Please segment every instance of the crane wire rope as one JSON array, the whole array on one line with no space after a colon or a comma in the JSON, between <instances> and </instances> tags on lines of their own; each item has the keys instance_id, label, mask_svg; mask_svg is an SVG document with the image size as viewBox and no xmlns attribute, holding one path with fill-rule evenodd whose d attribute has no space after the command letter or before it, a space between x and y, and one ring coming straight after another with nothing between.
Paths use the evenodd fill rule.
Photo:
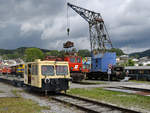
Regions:
<instances>
[{"instance_id":1,"label":"crane wire rope","mask_svg":"<svg viewBox=\"0 0 150 113\"><path fill-rule=\"evenodd\" d=\"M69 11L69 6L67 5L67 34L68 38L70 34L70 24ZM67 4L67 1L66 3Z\"/></svg>"}]
</instances>

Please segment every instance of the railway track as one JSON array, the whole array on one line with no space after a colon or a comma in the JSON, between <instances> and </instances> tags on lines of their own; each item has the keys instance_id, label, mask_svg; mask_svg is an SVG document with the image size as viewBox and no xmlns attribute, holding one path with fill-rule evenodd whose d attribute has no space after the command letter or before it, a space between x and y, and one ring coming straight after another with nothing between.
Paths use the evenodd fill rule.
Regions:
<instances>
[{"instance_id":1,"label":"railway track","mask_svg":"<svg viewBox=\"0 0 150 113\"><path fill-rule=\"evenodd\" d=\"M89 113L140 113L140 112L128 109L115 106L107 104L92 100L85 98L83 98L76 96L65 94L61 94L63 95L57 96L52 97L53 100L61 102L65 104L68 104L76 107L85 111Z\"/></svg>"},{"instance_id":2,"label":"railway track","mask_svg":"<svg viewBox=\"0 0 150 113\"><path fill-rule=\"evenodd\" d=\"M53 96L55 95L52 96L48 95L47 94L46 98L50 98L56 101L62 102L62 103L74 106L80 109L89 113L140 113L140 112L124 108L123 108L116 106L111 105L103 103L89 99L77 96L70 95L66 94L60 94L58 95ZM45 96L43 94L32 91L33 92L28 91L30 92L27 91L28 93L41 97ZM5 83L10 84L10 82L6 81L2 81Z\"/></svg>"}]
</instances>

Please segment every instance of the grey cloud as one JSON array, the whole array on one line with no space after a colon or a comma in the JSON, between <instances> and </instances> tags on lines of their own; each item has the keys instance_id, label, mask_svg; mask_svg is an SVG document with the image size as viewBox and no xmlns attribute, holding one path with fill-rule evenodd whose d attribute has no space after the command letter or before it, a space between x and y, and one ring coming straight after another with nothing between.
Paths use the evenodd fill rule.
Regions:
<instances>
[{"instance_id":1,"label":"grey cloud","mask_svg":"<svg viewBox=\"0 0 150 113\"><path fill-rule=\"evenodd\" d=\"M66 5L66 0L0 0L0 16L1 14L0 23L0 48L8 48L13 49L22 46L34 46L49 49L61 49L62 45L65 41L70 40L74 41L77 48L82 49L89 48L89 32L88 23L77 14L73 10L69 8L70 24L70 37L67 37L67 33L66 28L67 28ZM111 40L112 40L114 47L124 48L129 46L133 48L150 48L149 44L150 42L149 36L150 36L149 30L150 24L150 15L149 11L150 9L148 0L123 0L125 1L119 0L110 1L102 0L97 0L91 1L84 0L75 2L75 3L82 7L84 7L101 13L109 32Z\"/></svg>"}]
</instances>

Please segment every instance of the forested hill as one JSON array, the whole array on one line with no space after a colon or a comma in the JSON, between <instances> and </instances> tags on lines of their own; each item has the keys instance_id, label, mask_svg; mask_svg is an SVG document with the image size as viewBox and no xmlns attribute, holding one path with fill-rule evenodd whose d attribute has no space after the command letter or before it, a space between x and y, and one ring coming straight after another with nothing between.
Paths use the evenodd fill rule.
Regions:
<instances>
[{"instance_id":1,"label":"forested hill","mask_svg":"<svg viewBox=\"0 0 150 113\"><path fill-rule=\"evenodd\" d=\"M24 54L24 53L27 48L31 48L32 47L21 47L16 49L11 50L5 49L0 49L0 55L9 54L14 54L19 53L20 54ZM50 52L50 50L44 49L40 49L42 52L47 53L45 52ZM37 47L33 47L32 48L36 48Z\"/></svg>"},{"instance_id":2,"label":"forested hill","mask_svg":"<svg viewBox=\"0 0 150 113\"><path fill-rule=\"evenodd\" d=\"M148 56L146 57L150 57L150 49L142 52L140 52L132 53L128 56L133 57L139 58Z\"/></svg>"},{"instance_id":3,"label":"forested hill","mask_svg":"<svg viewBox=\"0 0 150 113\"><path fill-rule=\"evenodd\" d=\"M11 59L20 58L24 58L25 56L25 50L29 48L31 48L31 47L22 47L15 49L11 50L5 49L0 49L0 56L4 59ZM43 52L44 56L50 55L51 56L60 56L64 54L64 51L63 50L59 51L60 50L54 50L42 49L38 48L39 49ZM84 57L88 57L92 56L89 54L91 54L89 50L88 49L84 49L82 50L78 50L78 55ZM108 51L115 52L117 53L117 56L123 55L124 54L122 50L115 48L112 49ZM37 49L36 47L32 47L33 48L36 48ZM77 51L76 48L75 51Z\"/></svg>"},{"instance_id":4,"label":"forested hill","mask_svg":"<svg viewBox=\"0 0 150 113\"><path fill-rule=\"evenodd\" d=\"M4 58L5 59L12 59L19 58L23 58L25 54L25 50L28 48L36 48L34 47L22 47L15 49L11 50L5 49L0 49L0 56ZM40 49L44 54L48 52L50 52L50 50L44 49Z\"/></svg>"}]
</instances>

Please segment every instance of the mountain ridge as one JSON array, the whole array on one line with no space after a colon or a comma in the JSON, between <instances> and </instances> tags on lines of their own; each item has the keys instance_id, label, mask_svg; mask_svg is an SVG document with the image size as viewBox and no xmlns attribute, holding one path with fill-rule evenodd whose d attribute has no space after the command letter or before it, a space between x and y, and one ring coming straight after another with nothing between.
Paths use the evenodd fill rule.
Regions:
<instances>
[{"instance_id":1,"label":"mountain ridge","mask_svg":"<svg viewBox=\"0 0 150 113\"><path fill-rule=\"evenodd\" d=\"M129 54L130 57L134 57L138 58L145 57L150 57L150 49L140 52L136 52Z\"/></svg>"}]
</instances>

